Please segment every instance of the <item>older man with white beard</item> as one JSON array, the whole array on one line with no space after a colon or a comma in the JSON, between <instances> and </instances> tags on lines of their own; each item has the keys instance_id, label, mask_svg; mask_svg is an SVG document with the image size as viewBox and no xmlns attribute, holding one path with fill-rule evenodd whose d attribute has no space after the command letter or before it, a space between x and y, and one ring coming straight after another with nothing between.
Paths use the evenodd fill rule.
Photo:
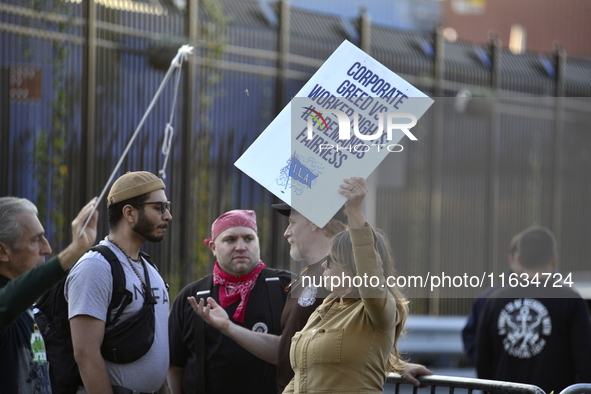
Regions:
<instances>
[{"instance_id":1,"label":"older man with white beard","mask_svg":"<svg viewBox=\"0 0 591 394\"><path fill-rule=\"evenodd\" d=\"M283 235L291 245L290 256L297 261L309 262L300 273L292 282L289 289L290 293L287 300L282 317L282 334L277 340L278 392L282 392L285 387L294 375L289 358L291 339L295 333L303 328L312 312L318 307L329 293L324 287L315 287L314 283L321 283L318 279L322 278L324 270L321 264L327 259L330 241L337 234L346 230L346 218L341 211L322 228L317 226L294 209L290 208L288 204L276 204L272 206L280 213L289 217L289 224ZM301 283L303 277L307 277L305 283Z\"/></svg>"}]
</instances>

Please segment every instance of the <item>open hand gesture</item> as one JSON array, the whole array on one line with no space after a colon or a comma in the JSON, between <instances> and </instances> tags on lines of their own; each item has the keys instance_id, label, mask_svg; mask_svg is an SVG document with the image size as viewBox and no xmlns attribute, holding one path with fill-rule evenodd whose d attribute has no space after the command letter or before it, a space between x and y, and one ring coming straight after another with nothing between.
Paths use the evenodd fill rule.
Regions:
<instances>
[{"instance_id":1,"label":"open hand gesture","mask_svg":"<svg viewBox=\"0 0 591 394\"><path fill-rule=\"evenodd\" d=\"M207 297L207 306L205 303L204 298L200 299L198 304L195 297L192 296L187 298L188 301L191 305L194 311L198 315L206 322L223 333L227 330L231 322L227 313L212 297Z\"/></svg>"}]
</instances>

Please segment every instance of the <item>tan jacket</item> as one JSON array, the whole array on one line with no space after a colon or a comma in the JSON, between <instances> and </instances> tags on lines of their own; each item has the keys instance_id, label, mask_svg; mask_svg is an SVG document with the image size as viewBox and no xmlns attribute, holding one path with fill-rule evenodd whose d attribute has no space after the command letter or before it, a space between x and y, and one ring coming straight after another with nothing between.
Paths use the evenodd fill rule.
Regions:
<instances>
[{"instance_id":1,"label":"tan jacket","mask_svg":"<svg viewBox=\"0 0 591 394\"><path fill-rule=\"evenodd\" d=\"M367 287L358 287L361 298L345 298L341 306L338 297L332 293L310 317L306 326L291 339L290 359L295 375L283 393L381 393L387 374L387 363L395 338L395 330L398 319L395 299L387 289L383 275L382 264L374 245L376 236L370 226L359 229L350 229L357 274L362 280L367 273ZM378 286L372 287L370 282L372 276L379 278Z\"/></svg>"}]
</instances>

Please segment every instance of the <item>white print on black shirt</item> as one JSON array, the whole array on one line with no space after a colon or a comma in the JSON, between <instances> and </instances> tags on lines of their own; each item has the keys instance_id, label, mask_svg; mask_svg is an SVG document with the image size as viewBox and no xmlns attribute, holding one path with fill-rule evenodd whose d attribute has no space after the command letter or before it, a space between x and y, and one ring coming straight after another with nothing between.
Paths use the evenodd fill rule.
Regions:
<instances>
[{"instance_id":1,"label":"white print on black shirt","mask_svg":"<svg viewBox=\"0 0 591 394\"><path fill-rule=\"evenodd\" d=\"M256 332L267 333L268 333L268 328L266 324L262 322L258 322L253 326L252 331Z\"/></svg>"},{"instance_id":2,"label":"white print on black shirt","mask_svg":"<svg viewBox=\"0 0 591 394\"><path fill-rule=\"evenodd\" d=\"M503 342L504 350L512 356L519 358L530 358L540 353L545 346L546 342L543 336L550 336L552 328L551 319L545 306L537 300L533 299L515 299L507 304L500 313L497 325L499 336L504 337Z\"/></svg>"}]
</instances>

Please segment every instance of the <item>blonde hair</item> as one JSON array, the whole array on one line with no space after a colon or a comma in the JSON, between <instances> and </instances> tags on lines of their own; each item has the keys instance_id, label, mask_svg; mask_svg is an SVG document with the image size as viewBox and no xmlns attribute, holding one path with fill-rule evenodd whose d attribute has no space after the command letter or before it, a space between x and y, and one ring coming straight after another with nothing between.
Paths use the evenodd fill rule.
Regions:
<instances>
[{"instance_id":1,"label":"blonde hair","mask_svg":"<svg viewBox=\"0 0 591 394\"><path fill-rule=\"evenodd\" d=\"M347 225L340 220L338 219L333 218L321 229L325 236L329 237L327 238L332 238L336 235L342 232L347 230Z\"/></svg>"},{"instance_id":2,"label":"blonde hair","mask_svg":"<svg viewBox=\"0 0 591 394\"><path fill-rule=\"evenodd\" d=\"M408 301L402 292L399 287L388 286L387 288L394 297L396 301L397 314L399 322L395 330L395 337L393 347L388 362L388 372L400 372L403 368L406 362L401 357L397 347L398 340L403 333L405 322L409 313ZM334 261L350 274L356 275L357 271L354 262L353 249L349 231L344 231L333 237L329 249L329 253L333 261ZM394 258L387 235L381 230L375 228L376 239L374 245L378 252L378 261L382 266L384 278L391 276L395 276L396 272L394 264Z\"/></svg>"}]
</instances>

